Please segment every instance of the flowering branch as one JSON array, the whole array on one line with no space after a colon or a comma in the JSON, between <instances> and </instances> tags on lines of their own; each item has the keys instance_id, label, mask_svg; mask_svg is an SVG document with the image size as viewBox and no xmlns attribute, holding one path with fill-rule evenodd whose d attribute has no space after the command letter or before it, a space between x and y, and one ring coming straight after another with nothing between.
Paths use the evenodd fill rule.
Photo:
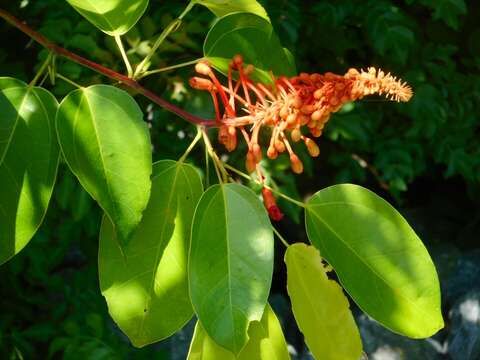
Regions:
<instances>
[{"instance_id":1,"label":"flowering branch","mask_svg":"<svg viewBox=\"0 0 480 360\"><path fill-rule=\"evenodd\" d=\"M175 106L141 85L136 81L128 77L113 70L76 54L52 42L42 35L31 28L8 12L0 8L0 18L2 18L10 24L18 29L35 41L52 52L63 57L119 82L136 91L149 99L163 108L177 115L187 121L193 124L205 126L213 125L211 121L196 116Z\"/></svg>"}]
</instances>

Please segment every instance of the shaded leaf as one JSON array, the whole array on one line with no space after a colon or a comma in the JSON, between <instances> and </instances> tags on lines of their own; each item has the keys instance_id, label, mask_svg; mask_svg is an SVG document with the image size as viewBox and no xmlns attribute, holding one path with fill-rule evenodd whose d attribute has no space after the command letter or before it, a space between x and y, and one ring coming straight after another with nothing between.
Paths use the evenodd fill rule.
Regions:
<instances>
[{"instance_id":1,"label":"shaded leaf","mask_svg":"<svg viewBox=\"0 0 480 360\"><path fill-rule=\"evenodd\" d=\"M31 239L41 224L47 210L55 182L59 158L59 151L55 132L54 121L58 104L55 98L44 89L30 86L18 80L10 78L0 78L0 107L2 115L0 119L0 264L5 262L22 250Z\"/></svg>"},{"instance_id":2,"label":"shaded leaf","mask_svg":"<svg viewBox=\"0 0 480 360\"><path fill-rule=\"evenodd\" d=\"M127 335L135 346L143 346L164 339L179 330L193 315L188 292L187 271L187 259L190 240L191 223L195 207L202 193L202 185L200 177L196 170L188 165L167 160L154 163L152 181L152 194L142 220L128 245L122 249L117 244L111 222L105 216L100 233L99 264L100 287L108 305L110 314L119 326Z\"/></svg>"},{"instance_id":3,"label":"shaded leaf","mask_svg":"<svg viewBox=\"0 0 480 360\"><path fill-rule=\"evenodd\" d=\"M240 54L243 56L245 63L252 64L256 67L253 77L262 82L267 83L272 81L270 71L277 75L293 76L296 72L295 65L292 61L292 57L285 51L273 29L272 25L265 19L256 15L249 13L236 13L222 17L213 25L208 34L204 44L204 55L217 69L225 74L228 73L228 65L236 54Z\"/></svg>"},{"instance_id":4,"label":"shaded leaf","mask_svg":"<svg viewBox=\"0 0 480 360\"><path fill-rule=\"evenodd\" d=\"M57 115L56 123L60 146L69 167L89 194L96 200L115 225L120 243L125 244L139 222L149 199L151 183L150 178L152 164L151 155L151 148L148 130L143 120L143 114L134 100L125 92L112 86L96 85L71 92L61 103Z\"/></svg>"},{"instance_id":5,"label":"shaded leaf","mask_svg":"<svg viewBox=\"0 0 480 360\"><path fill-rule=\"evenodd\" d=\"M218 17L220 17L236 12L247 12L255 14L269 21L270 21L268 15L262 5L255 0L193 0L197 3L206 7L211 11Z\"/></svg>"},{"instance_id":6,"label":"shaded leaf","mask_svg":"<svg viewBox=\"0 0 480 360\"><path fill-rule=\"evenodd\" d=\"M287 287L296 321L305 338L305 342L316 359L343 360L358 360L362 353L362 345L359 332L349 307L348 301L339 285L334 281L328 279L327 270L322 263L318 250L305 244L298 243L288 247L285 256L285 262L287 266Z\"/></svg>"},{"instance_id":7,"label":"shaded leaf","mask_svg":"<svg viewBox=\"0 0 480 360\"><path fill-rule=\"evenodd\" d=\"M94 0L67 0L67 2L75 8L78 12L99 29L111 36L119 35L123 35L134 26L144 13L148 5L148 0L104 0L100 1Z\"/></svg>"},{"instance_id":8,"label":"shaded leaf","mask_svg":"<svg viewBox=\"0 0 480 360\"><path fill-rule=\"evenodd\" d=\"M249 189L238 184L214 185L204 193L196 210L192 227L192 240L189 259L189 283L191 300L196 313L206 331L215 342L236 354L240 352L248 340L247 330L250 322L261 319L267 300L270 288L273 269L273 235L267 213L257 196Z\"/></svg>"},{"instance_id":9,"label":"shaded leaf","mask_svg":"<svg viewBox=\"0 0 480 360\"><path fill-rule=\"evenodd\" d=\"M392 206L372 192L362 187L350 184L343 184L330 187L318 192L307 202L306 219L307 234L312 244L319 248L323 256L334 268L342 284L361 309L392 331L414 338L423 338L431 336L444 326L440 306L440 291L438 277L433 263L424 245L406 221Z\"/></svg>"}]
</instances>

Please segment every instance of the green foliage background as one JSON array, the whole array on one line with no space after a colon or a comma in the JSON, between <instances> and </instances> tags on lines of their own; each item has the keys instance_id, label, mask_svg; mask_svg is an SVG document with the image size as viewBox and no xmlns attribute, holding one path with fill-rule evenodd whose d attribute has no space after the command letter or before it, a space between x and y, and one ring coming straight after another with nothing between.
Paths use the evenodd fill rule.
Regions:
<instances>
[{"instance_id":1,"label":"green foliage background","mask_svg":"<svg viewBox=\"0 0 480 360\"><path fill-rule=\"evenodd\" d=\"M320 143L322 156L314 161L305 156L306 176L294 177L288 170L289 164L279 161L268 164L282 189L294 196L305 196L327 185L342 182L362 184L397 202L425 240L431 243L455 243L464 249L477 247L474 234L480 229L479 195L480 163L480 47L480 2L457 0L353 0L333 1L265 0L264 4L283 43L295 55L298 71L344 73L351 67L375 66L398 75L413 86L416 95L409 104L392 104L375 97L346 107L332 118ZM22 253L0 269L0 354L10 359L49 358L80 359L130 359L171 358L171 342L162 343L140 350L134 349L112 323L99 290L96 264L101 213L63 164L47 218L39 232ZM51 0L1 1L4 7L57 43L107 66L123 72L123 65L113 41L80 17L66 2ZM167 66L201 57L204 38L214 16L200 6L190 13L183 24L162 46L152 68ZM16 30L2 22L0 26L0 75L30 80L47 53ZM178 158L191 140L194 130L192 126L137 97L151 128L155 159ZM148 51L151 41L187 4L182 1L151 1L147 14L126 36L131 60L137 64ZM151 77L143 81L147 87L187 110L203 116L212 116L208 97L188 89L187 79L194 73L192 67ZM104 78L71 62L58 59L58 72L84 85L105 82ZM305 238L296 226L300 218L298 211L280 203L289 218L281 229L295 240ZM73 88L60 80L52 90L59 99ZM230 160L242 164L244 152L238 151ZM204 155L199 151L192 160L201 166ZM283 281L274 285L274 292L284 293ZM283 275L283 266L279 259L276 271Z\"/></svg>"}]
</instances>

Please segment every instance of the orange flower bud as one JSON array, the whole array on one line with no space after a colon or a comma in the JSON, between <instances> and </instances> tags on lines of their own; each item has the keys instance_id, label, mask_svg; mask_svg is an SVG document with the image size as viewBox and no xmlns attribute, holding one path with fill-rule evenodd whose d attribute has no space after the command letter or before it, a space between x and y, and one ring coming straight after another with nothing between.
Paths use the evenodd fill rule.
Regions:
<instances>
[{"instance_id":1,"label":"orange flower bud","mask_svg":"<svg viewBox=\"0 0 480 360\"><path fill-rule=\"evenodd\" d=\"M297 115L293 113L288 115L286 121L288 125L293 126L291 125L296 125L297 121Z\"/></svg>"},{"instance_id":2,"label":"orange flower bud","mask_svg":"<svg viewBox=\"0 0 480 360\"><path fill-rule=\"evenodd\" d=\"M256 166L255 157L253 153L254 152L249 151L247 154L246 158L246 162L245 165L248 172L249 173L251 173L255 171L256 170Z\"/></svg>"},{"instance_id":3,"label":"orange flower bud","mask_svg":"<svg viewBox=\"0 0 480 360\"><path fill-rule=\"evenodd\" d=\"M291 167L294 172L298 174L301 174L303 171L303 164L299 158L298 157L298 156L292 153L290 156Z\"/></svg>"},{"instance_id":4,"label":"orange flower bud","mask_svg":"<svg viewBox=\"0 0 480 360\"><path fill-rule=\"evenodd\" d=\"M311 118L314 121L318 121L322 118L324 111L322 110L317 110L312 113Z\"/></svg>"},{"instance_id":5,"label":"orange flower bud","mask_svg":"<svg viewBox=\"0 0 480 360\"><path fill-rule=\"evenodd\" d=\"M309 138L305 138L305 143L307 147L307 149L309 153L312 157L318 157L320 153L320 150L318 146L313 140Z\"/></svg>"},{"instance_id":6,"label":"orange flower bud","mask_svg":"<svg viewBox=\"0 0 480 360\"><path fill-rule=\"evenodd\" d=\"M212 71L209 64L207 62L203 61L199 62L195 65L195 71L200 74L208 76L211 72Z\"/></svg>"},{"instance_id":7,"label":"orange flower bud","mask_svg":"<svg viewBox=\"0 0 480 360\"><path fill-rule=\"evenodd\" d=\"M255 71L255 67L251 64L249 64L245 67L244 72L244 74L248 76L249 75L250 75Z\"/></svg>"},{"instance_id":8,"label":"orange flower bud","mask_svg":"<svg viewBox=\"0 0 480 360\"><path fill-rule=\"evenodd\" d=\"M208 79L206 79L198 77L192 77L189 81L190 86L195 89L200 90L213 91L214 87L212 82Z\"/></svg>"},{"instance_id":9,"label":"orange flower bud","mask_svg":"<svg viewBox=\"0 0 480 360\"><path fill-rule=\"evenodd\" d=\"M270 146L267 151L267 157L272 160L277 158L278 157L278 153L274 146Z\"/></svg>"},{"instance_id":10,"label":"orange flower bud","mask_svg":"<svg viewBox=\"0 0 480 360\"><path fill-rule=\"evenodd\" d=\"M285 144L280 140L276 140L274 145L276 150L280 153L283 153L286 149Z\"/></svg>"},{"instance_id":11,"label":"orange flower bud","mask_svg":"<svg viewBox=\"0 0 480 360\"><path fill-rule=\"evenodd\" d=\"M233 57L233 63L238 67L242 65L243 63L243 59L242 55L238 54Z\"/></svg>"},{"instance_id":12,"label":"orange flower bud","mask_svg":"<svg viewBox=\"0 0 480 360\"><path fill-rule=\"evenodd\" d=\"M290 134L293 141L296 142L300 141L302 134L299 128L294 128L296 129L292 130L291 134Z\"/></svg>"},{"instance_id":13,"label":"orange flower bud","mask_svg":"<svg viewBox=\"0 0 480 360\"><path fill-rule=\"evenodd\" d=\"M253 143L252 150L254 157L256 163L260 163L263 157L261 148L258 143L254 144Z\"/></svg>"}]
</instances>

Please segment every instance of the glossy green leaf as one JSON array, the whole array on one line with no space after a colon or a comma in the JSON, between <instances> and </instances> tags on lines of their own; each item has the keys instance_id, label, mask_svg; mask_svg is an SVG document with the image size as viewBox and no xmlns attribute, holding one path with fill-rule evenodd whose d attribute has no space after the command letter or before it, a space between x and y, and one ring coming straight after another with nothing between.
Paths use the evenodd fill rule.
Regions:
<instances>
[{"instance_id":1,"label":"glossy green leaf","mask_svg":"<svg viewBox=\"0 0 480 360\"><path fill-rule=\"evenodd\" d=\"M334 281L328 279L327 271L323 264L318 250L305 244L298 243L288 247L285 256L285 262L287 266L287 287L296 321L305 338L305 342L316 359L343 360L358 360L362 353L362 344L359 332L349 307L348 301L339 285Z\"/></svg>"},{"instance_id":2,"label":"glossy green leaf","mask_svg":"<svg viewBox=\"0 0 480 360\"><path fill-rule=\"evenodd\" d=\"M308 236L313 245L320 249L322 255L334 268L343 286L363 311L392 331L414 338L423 338L431 336L444 326L440 306L440 291L438 277L433 263L424 245L407 222L392 206L372 192L359 186L348 184L343 184L330 187L318 192L308 201L306 211L306 224Z\"/></svg>"},{"instance_id":3,"label":"glossy green leaf","mask_svg":"<svg viewBox=\"0 0 480 360\"><path fill-rule=\"evenodd\" d=\"M0 78L0 110L2 115L0 119L0 264L5 262L22 250L31 239L42 222L48 207L56 178L59 156L59 151L55 131L54 122L58 104L55 98L44 89L30 86L18 80L10 78Z\"/></svg>"},{"instance_id":4,"label":"glossy green leaf","mask_svg":"<svg viewBox=\"0 0 480 360\"><path fill-rule=\"evenodd\" d=\"M193 312L188 293L187 264L191 224L196 205L203 191L201 180L197 171L189 165L168 160L164 160L154 164L153 171L151 197L141 222L128 245L121 249L116 241L111 222L105 216L100 233L99 264L100 287L109 307L110 315L130 339L134 345L140 347L164 339L179 330L192 316Z\"/></svg>"},{"instance_id":5,"label":"glossy green leaf","mask_svg":"<svg viewBox=\"0 0 480 360\"><path fill-rule=\"evenodd\" d=\"M255 14L269 21L270 21L267 13L261 4L254 0L195 0L195 2L206 7L211 11L218 17L222 17L229 14L236 12L247 12Z\"/></svg>"},{"instance_id":6,"label":"glossy green leaf","mask_svg":"<svg viewBox=\"0 0 480 360\"><path fill-rule=\"evenodd\" d=\"M236 54L241 54L246 63L255 65L256 70L253 77L257 80L266 83L271 82L271 78L270 71L277 75L293 76L296 72L295 65L285 51L276 35L272 26L268 21L261 17L250 13L234 13L221 18L213 25L208 34L204 44L204 54L211 64L224 74L228 73L228 65Z\"/></svg>"},{"instance_id":7,"label":"glossy green leaf","mask_svg":"<svg viewBox=\"0 0 480 360\"><path fill-rule=\"evenodd\" d=\"M72 171L86 190L99 204L116 227L117 236L121 244L126 244L130 236L139 222L149 199L151 183L150 176L152 167L150 138L147 127L143 120L143 114L133 98L124 91L111 86L95 85L71 92L61 103L57 114L56 123L60 145L66 161Z\"/></svg>"},{"instance_id":8,"label":"glossy green leaf","mask_svg":"<svg viewBox=\"0 0 480 360\"><path fill-rule=\"evenodd\" d=\"M66 0L71 5L83 16L94 25L102 31L112 36L125 34L134 26L144 13L148 5L148 0Z\"/></svg>"},{"instance_id":9,"label":"glossy green leaf","mask_svg":"<svg viewBox=\"0 0 480 360\"><path fill-rule=\"evenodd\" d=\"M219 359L224 360L289 360L290 356L280 323L277 318L271 307L267 304L262 318L260 322L252 322L249 329L249 334L250 338L247 344L237 357L217 344L208 336L200 322L197 322L191 344L187 360L215 360Z\"/></svg>"},{"instance_id":10,"label":"glossy green leaf","mask_svg":"<svg viewBox=\"0 0 480 360\"><path fill-rule=\"evenodd\" d=\"M237 355L248 341L247 330L250 322L260 320L267 302L273 270L273 235L267 213L259 199L250 189L238 184L213 185L203 195L196 209L192 227L192 238L189 261L189 283L191 300L196 313L209 336L220 345Z\"/></svg>"}]
</instances>

